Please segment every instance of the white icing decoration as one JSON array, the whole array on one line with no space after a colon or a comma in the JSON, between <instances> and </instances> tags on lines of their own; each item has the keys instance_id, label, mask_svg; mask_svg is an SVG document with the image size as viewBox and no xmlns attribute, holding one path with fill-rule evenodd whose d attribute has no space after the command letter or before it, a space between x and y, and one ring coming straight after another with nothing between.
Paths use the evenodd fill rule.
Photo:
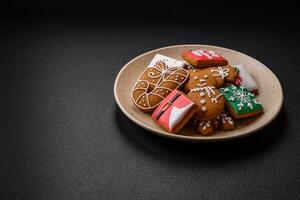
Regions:
<instances>
[{"instance_id":1,"label":"white icing decoration","mask_svg":"<svg viewBox=\"0 0 300 200\"><path fill-rule=\"evenodd\" d=\"M210 123L212 122L210 121L201 121L199 124L200 128L201 126L203 130L206 130L206 128L210 128L211 127Z\"/></svg>"},{"instance_id":2,"label":"white icing decoration","mask_svg":"<svg viewBox=\"0 0 300 200\"><path fill-rule=\"evenodd\" d=\"M214 103L218 103L217 99L221 96L222 96L222 94L221 92L218 96L211 98L211 102Z\"/></svg>"},{"instance_id":3,"label":"white icing decoration","mask_svg":"<svg viewBox=\"0 0 300 200\"><path fill-rule=\"evenodd\" d=\"M207 84L205 79L201 79L200 78L199 83L196 84L197 86L202 87L206 85Z\"/></svg>"},{"instance_id":4,"label":"white icing decoration","mask_svg":"<svg viewBox=\"0 0 300 200\"><path fill-rule=\"evenodd\" d=\"M203 93L202 91L200 94L201 97L204 97L205 95L204 91Z\"/></svg>"},{"instance_id":5,"label":"white icing decoration","mask_svg":"<svg viewBox=\"0 0 300 200\"><path fill-rule=\"evenodd\" d=\"M202 87L194 88L189 91L194 92L204 91L208 94L209 98L210 98L212 94L215 95L215 93L213 89L216 88L212 86L208 86L206 87ZM200 97L202 95L204 95L200 93Z\"/></svg>"},{"instance_id":6,"label":"white icing decoration","mask_svg":"<svg viewBox=\"0 0 300 200\"><path fill-rule=\"evenodd\" d=\"M194 50L190 52L197 56L204 56L208 58L209 59L213 59L215 57L221 57L215 53L216 52L209 50L211 51L198 50Z\"/></svg>"},{"instance_id":7,"label":"white icing decoration","mask_svg":"<svg viewBox=\"0 0 300 200\"><path fill-rule=\"evenodd\" d=\"M158 104L151 105L149 101L149 94L159 96L163 99L165 98L160 95L155 93L160 93L156 89L149 93L147 91L150 85L154 86L155 88L160 87L165 89L171 92L172 90L168 88L161 87L161 84L168 82L175 83L178 87L187 80L188 76L184 71L184 74L178 72L178 70L184 70L185 64L184 62L159 54L156 54L148 66L139 78L133 89L132 97L134 102L136 106L142 109L145 109L145 107L139 105L139 98L146 98L147 103L146 106L147 109L151 109L155 108ZM143 80L145 85L138 85L141 83L141 79L147 78L144 74L148 70L152 72L148 72L149 78L154 80ZM170 80L170 75L174 76L178 75L181 79L181 81L175 80ZM142 94L136 98L134 95L137 90L143 90Z\"/></svg>"},{"instance_id":8,"label":"white icing decoration","mask_svg":"<svg viewBox=\"0 0 300 200\"><path fill-rule=\"evenodd\" d=\"M153 72L149 72L148 75L149 77L154 79L158 79L157 84L157 85L164 81L167 77L175 71L179 69L181 69L185 66L184 62L176 60L172 58L171 58L158 54L157 53L147 68L150 68L150 70L156 69L159 73L157 74Z\"/></svg>"},{"instance_id":9,"label":"white icing decoration","mask_svg":"<svg viewBox=\"0 0 300 200\"><path fill-rule=\"evenodd\" d=\"M231 92L232 94L232 96L230 96L229 100L232 101L238 100L240 102L237 105L239 110L241 110L245 105L251 109L253 109L253 107L252 103L259 104L256 99L251 99L250 96L253 97L253 94L245 90L244 91L245 87L244 86L240 86L240 90L239 88L238 90L236 86L232 86L230 87L234 90L230 90L229 88L226 88L227 90L224 89L224 92Z\"/></svg>"},{"instance_id":10,"label":"white icing decoration","mask_svg":"<svg viewBox=\"0 0 300 200\"><path fill-rule=\"evenodd\" d=\"M246 87L249 91L253 91L258 89L258 87L255 81L249 73L245 68L243 65L232 65L235 67L239 70L239 75L242 79L242 85Z\"/></svg>"},{"instance_id":11,"label":"white icing decoration","mask_svg":"<svg viewBox=\"0 0 300 200\"><path fill-rule=\"evenodd\" d=\"M191 103L186 106L182 108L172 107L172 108L169 119L169 128L172 130L183 118L192 107L193 107L194 103Z\"/></svg>"},{"instance_id":12,"label":"white icing decoration","mask_svg":"<svg viewBox=\"0 0 300 200\"><path fill-rule=\"evenodd\" d=\"M207 111L207 108L203 106L201 109L204 113L205 112Z\"/></svg>"},{"instance_id":13,"label":"white icing decoration","mask_svg":"<svg viewBox=\"0 0 300 200\"><path fill-rule=\"evenodd\" d=\"M198 78L200 77L196 76L195 75L194 80L198 80Z\"/></svg>"},{"instance_id":14,"label":"white icing decoration","mask_svg":"<svg viewBox=\"0 0 300 200\"><path fill-rule=\"evenodd\" d=\"M220 117L223 124L229 123L227 124L233 125L234 123L231 117L229 117L226 113L222 113L221 112Z\"/></svg>"},{"instance_id":15,"label":"white icing decoration","mask_svg":"<svg viewBox=\"0 0 300 200\"><path fill-rule=\"evenodd\" d=\"M204 105L206 102L203 98L200 102L200 103Z\"/></svg>"},{"instance_id":16,"label":"white icing decoration","mask_svg":"<svg viewBox=\"0 0 300 200\"><path fill-rule=\"evenodd\" d=\"M229 75L229 69L227 68L218 67L218 70L214 70L214 69L210 71L213 72L218 72L212 75L214 76L219 76L223 79Z\"/></svg>"},{"instance_id":17,"label":"white icing decoration","mask_svg":"<svg viewBox=\"0 0 300 200\"><path fill-rule=\"evenodd\" d=\"M207 79L208 77L208 75L204 75L204 78Z\"/></svg>"}]
</instances>

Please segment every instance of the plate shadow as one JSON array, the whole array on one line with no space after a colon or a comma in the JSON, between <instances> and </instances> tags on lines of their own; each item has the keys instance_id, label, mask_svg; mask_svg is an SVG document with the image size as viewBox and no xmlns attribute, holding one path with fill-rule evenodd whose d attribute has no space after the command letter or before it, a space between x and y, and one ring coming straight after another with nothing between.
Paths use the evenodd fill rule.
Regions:
<instances>
[{"instance_id":1,"label":"plate shadow","mask_svg":"<svg viewBox=\"0 0 300 200\"><path fill-rule=\"evenodd\" d=\"M128 119L116 105L115 108L115 122L120 134L126 143L132 146L142 153L164 161L182 162L190 160L196 161L204 161L214 163L238 162L241 160L249 159L258 155L265 153L276 146L284 137L284 131L286 127L286 115L283 106L281 111L272 123L263 129L251 135L234 140L212 143L195 143L172 140L172 139L162 137L152 133L140 127Z\"/></svg>"}]
</instances>

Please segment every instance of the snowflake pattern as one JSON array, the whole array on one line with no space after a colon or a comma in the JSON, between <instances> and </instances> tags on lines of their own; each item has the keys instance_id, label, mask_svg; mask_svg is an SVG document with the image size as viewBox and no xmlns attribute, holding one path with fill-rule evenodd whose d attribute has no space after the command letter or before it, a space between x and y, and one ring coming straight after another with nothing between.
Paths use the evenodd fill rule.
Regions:
<instances>
[{"instance_id":1,"label":"snowflake pattern","mask_svg":"<svg viewBox=\"0 0 300 200\"><path fill-rule=\"evenodd\" d=\"M254 98L254 94L253 94L247 90L244 86L240 86L238 87L233 85L233 86L228 87L223 89L223 92L228 93L226 92L230 92L231 94L231 96L227 99L230 101L237 101L237 106L239 110L243 109L245 107L252 109L253 109L254 104L261 104Z\"/></svg>"},{"instance_id":2,"label":"snowflake pattern","mask_svg":"<svg viewBox=\"0 0 300 200\"><path fill-rule=\"evenodd\" d=\"M213 76L218 76L222 78L222 79L226 78L229 74L229 69L227 68L218 67L218 69L216 70L212 69L211 71L213 74Z\"/></svg>"}]
</instances>

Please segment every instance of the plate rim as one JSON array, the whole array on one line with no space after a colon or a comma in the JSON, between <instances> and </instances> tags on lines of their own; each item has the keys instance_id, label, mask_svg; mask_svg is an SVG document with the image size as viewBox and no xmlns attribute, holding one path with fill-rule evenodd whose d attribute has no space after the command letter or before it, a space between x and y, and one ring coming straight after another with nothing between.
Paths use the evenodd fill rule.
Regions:
<instances>
[{"instance_id":1,"label":"plate rim","mask_svg":"<svg viewBox=\"0 0 300 200\"><path fill-rule=\"evenodd\" d=\"M143 128L155 134L168 138L182 141L201 142L215 142L232 140L248 136L259 131L269 125L278 115L281 110L283 103L283 99L284 99L282 87L280 82L276 75L273 73L274 72L257 59L242 52L227 48L213 45L203 44L183 44L179 45L175 45L167 46L151 50L143 53L135 57L125 64L118 73L115 79L114 86L114 97L118 106L125 115L127 117L133 122ZM156 130L149 127L133 117L128 113L122 105L117 93L117 85L119 81L120 77L122 73L130 64L134 62L141 57L147 54L166 49L173 48L184 47L188 46L192 47L200 46L208 48L216 48L241 54L244 56L249 57L253 59L257 62L260 63L263 68L270 72L270 73L277 82L279 87L280 93L280 100L279 105L274 113L274 114L270 120L257 128L248 132L232 136L214 137L215 136L202 137L190 136L174 134L169 133L162 130Z\"/></svg>"}]
</instances>

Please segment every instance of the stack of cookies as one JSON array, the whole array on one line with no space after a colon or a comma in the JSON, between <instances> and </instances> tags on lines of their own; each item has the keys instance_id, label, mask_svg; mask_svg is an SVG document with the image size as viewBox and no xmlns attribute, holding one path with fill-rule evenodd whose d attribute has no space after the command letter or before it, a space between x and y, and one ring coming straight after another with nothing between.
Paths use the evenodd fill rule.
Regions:
<instances>
[{"instance_id":1,"label":"stack of cookies","mask_svg":"<svg viewBox=\"0 0 300 200\"><path fill-rule=\"evenodd\" d=\"M259 94L257 85L252 77L242 65L230 65L225 58L211 50L194 49L182 53L182 57L186 62L180 61L161 54L156 54L137 81L133 89L132 98L135 105L143 112L152 113L152 117L162 128L171 133L177 133L186 125L194 126L198 133L204 135L212 135L215 129L231 130L236 128L235 121L237 119L249 117L259 114L263 112L263 106L255 99L255 94Z\"/></svg>"}]
</instances>

